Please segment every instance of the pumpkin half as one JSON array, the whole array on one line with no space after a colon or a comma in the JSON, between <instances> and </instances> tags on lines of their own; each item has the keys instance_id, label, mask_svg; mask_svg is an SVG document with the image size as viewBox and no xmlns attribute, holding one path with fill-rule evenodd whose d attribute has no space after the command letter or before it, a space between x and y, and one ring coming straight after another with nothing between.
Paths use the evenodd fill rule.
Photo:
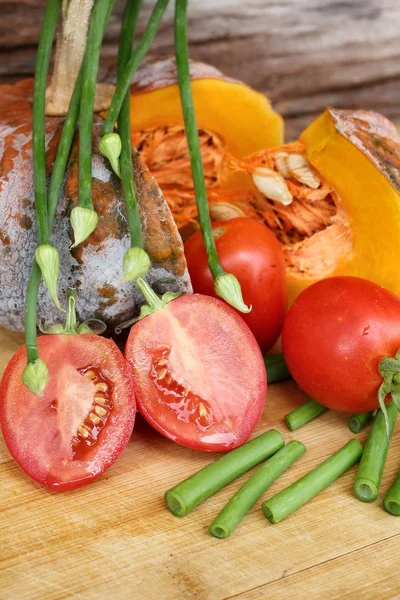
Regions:
<instances>
[{"instance_id":1,"label":"pumpkin half","mask_svg":"<svg viewBox=\"0 0 400 600\"><path fill-rule=\"evenodd\" d=\"M400 251L400 143L395 126L383 116L373 112L358 110L354 111L329 108L302 133L297 142L251 154L243 159L229 158L229 168L252 176L252 187L242 191L242 196L247 193L247 208L244 209L243 197L229 199L232 205L245 210L246 214L264 222L276 235L282 246L285 255L290 298L291 302L305 288L321 278L338 275L353 275L369 279L400 295L400 282L397 257Z\"/></svg>"},{"instance_id":2,"label":"pumpkin half","mask_svg":"<svg viewBox=\"0 0 400 600\"><path fill-rule=\"evenodd\" d=\"M78 318L82 321L95 317L100 318L111 328L132 317L144 301L135 284L123 282L122 261L125 252L130 246L121 182L112 172L106 160L94 150L92 166L93 175L92 190L94 207L99 216L99 224L89 239L75 249L69 250L73 235L69 222L69 214L78 201L78 135L72 147L53 228L52 239L60 252L59 298L64 307L68 287L73 284L78 290ZM24 311L25 293L36 243L36 232L33 189L32 150L32 102L33 80L25 80L13 85L0 85L0 324L11 329L22 330L24 325ZM134 150L133 159L144 245L152 261L152 268L147 276L149 282L159 294L169 289L191 291L181 237L160 189L138 154ZM64 119L60 117L46 117L46 159L48 176L52 169ZM50 322L58 322L63 318L51 300L47 290L42 283L38 300L38 314ZM102 119L95 116L93 147L97 148Z\"/></svg>"}]
</instances>

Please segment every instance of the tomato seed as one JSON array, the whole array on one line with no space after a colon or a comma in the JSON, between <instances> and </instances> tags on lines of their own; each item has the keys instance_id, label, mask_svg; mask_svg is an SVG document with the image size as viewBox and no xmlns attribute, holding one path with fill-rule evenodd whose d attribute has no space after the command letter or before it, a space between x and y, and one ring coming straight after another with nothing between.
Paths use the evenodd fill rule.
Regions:
<instances>
[{"instance_id":1,"label":"tomato seed","mask_svg":"<svg viewBox=\"0 0 400 600\"><path fill-rule=\"evenodd\" d=\"M89 418L94 424L99 425L97 424L101 423L101 419L96 414L92 413L89 414Z\"/></svg>"},{"instance_id":2,"label":"tomato seed","mask_svg":"<svg viewBox=\"0 0 400 600\"><path fill-rule=\"evenodd\" d=\"M106 410L100 406L95 406L94 410L96 414L100 416L101 417L105 416L107 414L107 410Z\"/></svg>"},{"instance_id":3,"label":"tomato seed","mask_svg":"<svg viewBox=\"0 0 400 600\"><path fill-rule=\"evenodd\" d=\"M158 373L157 378L158 380L162 380L166 375L167 373L167 369L165 368L163 369Z\"/></svg>"},{"instance_id":4,"label":"tomato seed","mask_svg":"<svg viewBox=\"0 0 400 600\"><path fill-rule=\"evenodd\" d=\"M89 432L84 426L80 426L78 429L79 434L84 438L85 438L89 437Z\"/></svg>"},{"instance_id":5,"label":"tomato seed","mask_svg":"<svg viewBox=\"0 0 400 600\"><path fill-rule=\"evenodd\" d=\"M94 401L99 404L104 405L106 405L107 401L105 397L96 394L94 398Z\"/></svg>"},{"instance_id":6,"label":"tomato seed","mask_svg":"<svg viewBox=\"0 0 400 600\"><path fill-rule=\"evenodd\" d=\"M108 387L106 383L102 382L98 382L95 387L96 387L97 390L102 392L106 392L108 391Z\"/></svg>"}]
</instances>

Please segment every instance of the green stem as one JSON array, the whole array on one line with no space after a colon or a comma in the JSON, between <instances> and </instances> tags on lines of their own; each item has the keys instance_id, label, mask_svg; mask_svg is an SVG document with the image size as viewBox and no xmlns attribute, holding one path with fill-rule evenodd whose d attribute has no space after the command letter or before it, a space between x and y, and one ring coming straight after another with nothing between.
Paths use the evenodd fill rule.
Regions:
<instances>
[{"instance_id":1,"label":"green stem","mask_svg":"<svg viewBox=\"0 0 400 600\"><path fill-rule=\"evenodd\" d=\"M314 469L282 491L263 503L262 508L267 519L273 524L278 523L293 513L340 477L344 473L359 460L362 454L362 446L356 439L352 439L339 450Z\"/></svg>"},{"instance_id":2,"label":"green stem","mask_svg":"<svg viewBox=\"0 0 400 600\"><path fill-rule=\"evenodd\" d=\"M122 74L118 78L117 86L106 118L103 124L101 135L103 136L109 133L113 132L115 123L117 120L125 97L127 93L133 76L137 70L151 45L159 28L163 16L168 4L169 0L158 0L153 10L145 30L141 38L124 69Z\"/></svg>"},{"instance_id":3,"label":"green stem","mask_svg":"<svg viewBox=\"0 0 400 600\"><path fill-rule=\"evenodd\" d=\"M400 516L400 472L399 472L394 482L389 490L385 496L383 502L384 509L390 514L394 516Z\"/></svg>"},{"instance_id":4,"label":"green stem","mask_svg":"<svg viewBox=\"0 0 400 600\"><path fill-rule=\"evenodd\" d=\"M348 424L350 430L354 433L359 433L369 422L373 418L374 410L369 412L361 413L357 414L353 414L349 419Z\"/></svg>"},{"instance_id":5,"label":"green stem","mask_svg":"<svg viewBox=\"0 0 400 600\"><path fill-rule=\"evenodd\" d=\"M94 107L98 67L101 45L106 23L116 0L96 0L92 13L85 55L83 60L82 89L80 108L79 163L79 207L93 210L92 193L92 144Z\"/></svg>"},{"instance_id":6,"label":"green stem","mask_svg":"<svg viewBox=\"0 0 400 600\"><path fill-rule=\"evenodd\" d=\"M51 52L61 5L61 0L49 0L42 25L38 49L34 88L33 105L33 121L32 125L33 137L33 156L34 192L38 237L38 245L49 242L50 232L46 194L46 161L45 138L45 114L46 84ZM25 311L25 336L27 352L27 364L36 362L38 356L36 322L37 298L41 277L41 270L34 260L27 288Z\"/></svg>"},{"instance_id":7,"label":"green stem","mask_svg":"<svg viewBox=\"0 0 400 600\"><path fill-rule=\"evenodd\" d=\"M120 168L125 201L127 220L130 233L131 248L138 247L143 249L143 241L140 218L133 172L131 139L130 136L130 107L129 90L125 95L121 107L118 119L118 132L120 136L122 147L120 157ZM124 69L128 64L136 28L138 15L142 4L142 0L127 0L124 13L120 36L119 52L118 57L118 80L122 77Z\"/></svg>"},{"instance_id":8,"label":"green stem","mask_svg":"<svg viewBox=\"0 0 400 600\"><path fill-rule=\"evenodd\" d=\"M263 357L267 372L267 378L268 384L270 384L281 381L291 378L290 372L286 364L283 353L279 353L275 354L265 354Z\"/></svg>"},{"instance_id":9,"label":"green stem","mask_svg":"<svg viewBox=\"0 0 400 600\"><path fill-rule=\"evenodd\" d=\"M283 472L305 453L306 448L301 442L295 441L290 441L286 446L280 449L277 453L258 469L236 493L217 516L209 528L209 533L213 536L219 538L227 538L258 499Z\"/></svg>"},{"instance_id":10,"label":"green stem","mask_svg":"<svg viewBox=\"0 0 400 600\"><path fill-rule=\"evenodd\" d=\"M168 508L175 516L182 517L207 498L226 485L276 452L284 446L284 441L280 433L275 430L270 430L240 447L230 452L186 479L165 493L165 501Z\"/></svg>"},{"instance_id":11,"label":"green stem","mask_svg":"<svg viewBox=\"0 0 400 600\"><path fill-rule=\"evenodd\" d=\"M67 162L76 128L79 112L82 77L82 69L78 76L64 123L62 132L51 177L48 196L48 225L49 231L51 231L66 167ZM25 310L25 338L26 342L28 363L32 363L36 361L38 357L37 336L37 300L41 277L41 272L39 266L34 262L28 284L27 290Z\"/></svg>"},{"instance_id":12,"label":"green stem","mask_svg":"<svg viewBox=\"0 0 400 600\"><path fill-rule=\"evenodd\" d=\"M82 67L77 78L63 126L63 128L58 147L49 187L48 204L48 213L49 229L51 231L59 199L60 192L64 177L68 159L76 129L79 115L81 94L82 90Z\"/></svg>"},{"instance_id":13,"label":"green stem","mask_svg":"<svg viewBox=\"0 0 400 600\"><path fill-rule=\"evenodd\" d=\"M296 430L309 422L326 411L329 410L317 402L311 399L303 405L284 416L287 427L292 431Z\"/></svg>"},{"instance_id":14,"label":"green stem","mask_svg":"<svg viewBox=\"0 0 400 600\"><path fill-rule=\"evenodd\" d=\"M225 273L219 261L211 225L200 146L191 87L187 33L187 0L176 0L175 17L175 50L177 70L181 100L190 158L193 181L199 219L208 260L208 264L214 280Z\"/></svg>"},{"instance_id":15,"label":"green stem","mask_svg":"<svg viewBox=\"0 0 400 600\"><path fill-rule=\"evenodd\" d=\"M39 355L37 344L37 300L39 287L41 279L41 270L37 263L34 261L28 283L25 304L25 340L27 351L27 364L33 363L38 359Z\"/></svg>"},{"instance_id":16,"label":"green stem","mask_svg":"<svg viewBox=\"0 0 400 600\"><path fill-rule=\"evenodd\" d=\"M387 456L389 447L389 442L386 429L385 417L382 411L378 410L370 431L356 476L354 483L354 494L360 501L367 502L372 502L378 497L379 489ZM394 403L389 403L386 408L389 432L389 438L391 438L398 414L398 411Z\"/></svg>"},{"instance_id":17,"label":"green stem","mask_svg":"<svg viewBox=\"0 0 400 600\"><path fill-rule=\"evenodd\" d=\"M136 281L138 287L145 299L147 304L153 312L154 311L158 310L166 306L162 299L157 296L157 295L148 284L145 280L139 277Z\"/></svg>"},{"instance_id":18,"label":"green stem","mask_svg":"<svg viewBox=\"0 0 400 600\"><path fill-rule=\"evenodd\" d=\"M46 160L45 137L45 118L46 84L52 47L59 15L61 6L61 0L49 0L42 25L38 49L36 65L33 98L33 119L32 126L34 189L35 206L38 236L38 245L49 242L48 212L46 194Z\"/></svg>"},{"instance_id":19,"label":"green stem","mask_svg":"<svg viewBox=\"0 0 400 600\"><path fill-rule=\"evenodd\" d=\"M75 288L69 287L67 294L67 303L66 318L64 330L63 334L70 335L78 335L78 323L76 313L77 292Z\"/></svg>"}]
</instances>

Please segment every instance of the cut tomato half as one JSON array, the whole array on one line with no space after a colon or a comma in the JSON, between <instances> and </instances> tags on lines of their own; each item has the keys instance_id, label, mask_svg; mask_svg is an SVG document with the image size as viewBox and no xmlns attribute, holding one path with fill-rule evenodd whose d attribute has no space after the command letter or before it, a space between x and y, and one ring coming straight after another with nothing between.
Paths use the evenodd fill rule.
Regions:
<instances>
[{"instance_id":1,"label":"cut tomato half","mask_svg":"<svg viewBox=\"0 0 400 600\"><path fill-rule=\"evenodd\" d=\"M125 356L132 369L136 398L140 412L153 427L168 438L188 447L211 451L225 451L243 444L250 436L262 413L266 398L266 374L261 352L251 331L234 310L225 303L215 298L195 294L178 298L141 320L131 329L125 351Z\"/></svg>"},{"instance_id":2,"label":"cut tomato half","mask_svg":"<svg viewBox=\"0 0 400 600\"><path fill-rule=\"evenodd\" d=\"M78 335L52 335L40 337L38 341L39 354L47 365L50 376L43 397L35 396L22 382L22 372L26 364L26 350L23 346L9 361L2 380L0 390L0 421L5 442L12 456L23 470L36 482L51 489L62 490L70 489L86 484L102 473L113 463L127 443L132 432L136 412L133 385L130 373L122 354L113 341L91 334Z\"/></svg>"}]
</instances>

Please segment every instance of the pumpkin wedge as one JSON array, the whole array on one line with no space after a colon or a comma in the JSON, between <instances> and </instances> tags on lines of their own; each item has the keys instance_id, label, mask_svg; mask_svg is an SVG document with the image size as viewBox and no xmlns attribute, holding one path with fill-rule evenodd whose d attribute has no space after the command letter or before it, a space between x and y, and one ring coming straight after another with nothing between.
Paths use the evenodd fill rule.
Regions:
<instances>
[{"instance_id":1,"label":"pumpkin wedge","mask_svg":"<svg viewBox=\"0 0 400 600\"><path fill-rule=\"evenodd\" d=\"M397 257L400 252L400 143L395 126L383 116L373 112L358 110L338 110L329 108L302 133L299 141L279 147L256 152L240 160L231 156L228 168L252 175L254 188L247 190L247 207L242 199L231 198L231 204L240 208L248 215L263 221L276 235L282 245L286 260L289 294L291 302L305 288L321 278L337 275L353 275L369 279L400 295L400 281Z\"/></svg>"},{"instance_id":2,"label":"pumpkin wedge","mask_svg":"<svg viewBox=\"0 0 400 600\"><path fill-rule=\"evenodd\" d=\"M267 98L243 83L227 77L215 68L203 63L190 61L190 70L197 123L199 127L203 161L212 215L218 219L220 211L230 207L224 202L239 191L251 187L251 179L247 174L227 168L226 158L231 154L239 158L264 148L278 145L283 142L283 120L272 108ZM185 237L185 226L196 221L196 208L177 80L175 59L170 58L153 63L145 63L139 70L132 83L130 97L132 142L140 151L147 165L163 191L179 228ZM237 207L230 216L238 216L244 214Z\"/></svg>"}]
</instances>

